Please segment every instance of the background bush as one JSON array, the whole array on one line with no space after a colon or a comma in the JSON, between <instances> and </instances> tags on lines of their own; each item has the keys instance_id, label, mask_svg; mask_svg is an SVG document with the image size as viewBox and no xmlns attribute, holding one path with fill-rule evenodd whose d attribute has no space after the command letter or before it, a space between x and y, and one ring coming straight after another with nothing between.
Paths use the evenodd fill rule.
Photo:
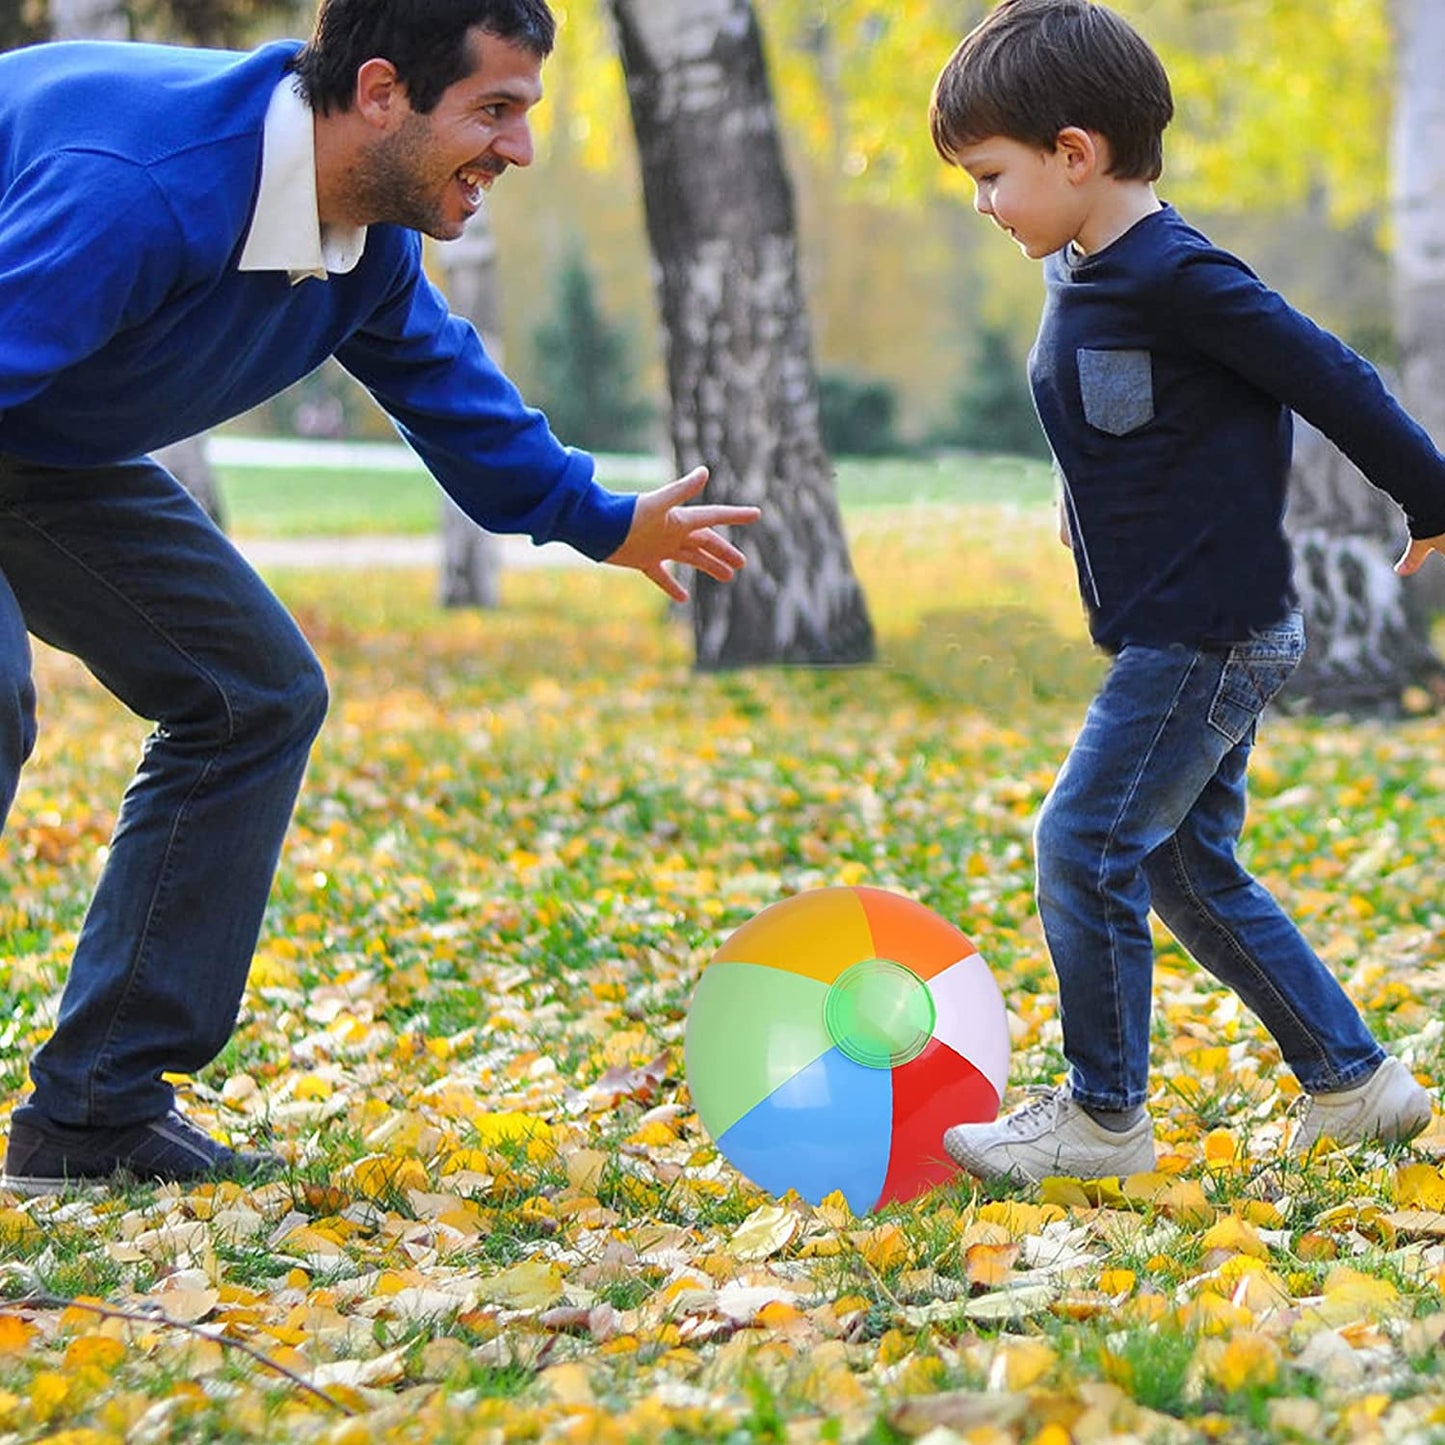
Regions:
<instances>
[{"instance_id":1,"label":"background bush","mask_svg":"<svg viewBox=\"0 0 1445 1445\"><path fill-rule=\"evenodd\" d=\"M1017 355L1009 335L1000 328L983 324L975 335L975 356L955 399L952 412L933 437L934 443L976 451L1047 457L1050 453L1030 396L1025 360Z\"/></svg>"},{"instance_id":2,"label":"background bush","mask_svg":"<svg viewBox=\"0 0 1445 1445\"><path fill-rule=\"evenodd\" d=\"M822 372L819 377L819 397L823 438L832 456L877 456L895 454L905 450L896 433L897 393L892 383L847 372Z\"/></svg>"},{"instance_id":3,"label":"background bush","mask_svg":"<svg viewBox=\"0 0 1445 1445\"><path fill-rule=\"evenodd\" d=\"M536 383L528 399L546 413L556 434L569 444L596 451L623 452L647 448L654 407L639 394L633 340L627 328L615 324L601 311L591 274L579 250L574 248L558 274L552 314L534 333Z\"/></svg>"}]
</instances>

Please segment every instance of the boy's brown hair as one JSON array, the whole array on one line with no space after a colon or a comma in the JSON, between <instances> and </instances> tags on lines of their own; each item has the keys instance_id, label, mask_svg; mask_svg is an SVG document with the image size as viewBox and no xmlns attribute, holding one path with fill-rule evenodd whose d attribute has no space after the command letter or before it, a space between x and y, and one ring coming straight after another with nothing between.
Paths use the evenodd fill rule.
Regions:
<instances>
[{"instance_id":1,"label":"boy's brown hair","mask_svg":"<svg viewBox=\"0 0 1445 1445\"><path fill-rule=\"evenodd\" d=\"M1109 174L1120 179L1156 180L1162 172L1162 133L1174 114L1169 80L1161 62L1143 38L1115 12L1090 0L1003 0L960 44L937 79L930 106L930 125L935 145L943 159L955 165L959 148L997 135L1052 151L1060 131L1071 125L1103 136L1109 147Z\"/></svg>"}]
</instances>

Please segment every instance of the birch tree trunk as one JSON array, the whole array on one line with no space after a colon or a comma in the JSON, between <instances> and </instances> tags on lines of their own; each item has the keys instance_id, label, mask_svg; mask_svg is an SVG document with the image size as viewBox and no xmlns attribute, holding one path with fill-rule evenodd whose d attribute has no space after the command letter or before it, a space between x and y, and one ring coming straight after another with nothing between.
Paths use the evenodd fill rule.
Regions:
<instances>
[{"instance_id":1,"label":"birch tree trunk","mask_svg":"<svg viewBox=\"0 0 1445 1445\"><path fill-rule=\"evenodd\" d=\"M124 0L48 0L52 35L57 40L90 39L129 40L130 30Z\"/></svg>"},{"instance_id":2,"label":"birch tree trunk","mask_svg":"<svg viewBox=\"0 0 1445 1445\"><path fill-rule=\"evenodd\" d=\"M1445 598L1438 557L1413 578L1401 579L1392 570L1406 537L1399 511L1311 428L1298 423L1287 523L1297 555L1296 574L1310 639L1306 659L1290 685L1285 702L1317 710L1388 716L1445 702L1445 665L1430 647L1430 617ZM1396 329L1401 349L1400 395L1439 443L1445 436L1445 94L1438 79L1445 64L1445 0L1393 0L1396 33L1396 95L1392 167L1392 207L1395 224Z\"/></svg>"},{"instance_id":3,"label":"birch tree trunk","mask_svg":"<svg viewBox=\"0 0 1445 1445\"><path fill-rule=\"evenodd\" d=\"M1392 7L1396 45L1396 98L1392 142L1392 211L1395 233L1394 268L1396 330L1400 348L1401 397L1439 445L1445 444L1445 85L1445 0L1394 0ZM1422 609L1438 614L1445 612L1445 568L1433 561L1405 585Z\"/></svg>"},{"instance_id":4,"label":"birch tree trunk","mask_svg":"<svg viewBox=\"0 0 1445 1445\"><path fill-rule=\"evenodd\" d=\"M207 434L193 436L159 449L154 454L154 459L167 469L184 487L219 528L225 529L226 516L218 479L210 459Z\"/></svg>"},{"instance_id":5,"label":"birch tree trunk","mask_svg":"<svg viewBox=\"0 0 1445 1445\"><path fill-rule=\"evenodd\" d=\"M1427 706L1432 694L1444 699L1445 666L1430 648L1426 615L1412 589L1419 578L1401 579L1392 568L1405 543L1405 529L1396 503L1372 486L1344 456L1316 430L1298 419L1287 523L1296 556L1295 579L1306 621L1308 647L1305 659L1288 686L1284 703L1318 712L1389 716Z\"/></svg>"},{"instance_id":6,"label":"birch tree trunk","mask_svg":"<svg viewBox=\"0 0 1445 1445\"><path fill-rule=\"evenodd\" d=\"M852 569L821 432L811 342L800 282L793 195L783 161L758 24L749 0L611 0L641 160L644 197L667 357L671 436L678 473L704 462L713 470L705 500L762 506L763 518L736 539L748 555L748 567L727 586L697 575L693 610L697 665L705 670L762 664L843 664L872 660L875 640L865 601Z\"/></svg>"},{"instance_id":7,"label":"birch tree trunk","mask_svg":"<svg viewBox=\"0 0 1445 1445\"><path fill-rule=\"evenodd\" d=\"M473 323L491 354L498 356L500 344L494 237L485 207L472 218L459 238L438 245L437 252L443 272L443 284L452 310ZM496 538L472 521L449 497L443 494L441 525L442 532L441 605L447 608L497 608L500 598L500 548Z\"/></svg>"}]
</instances>

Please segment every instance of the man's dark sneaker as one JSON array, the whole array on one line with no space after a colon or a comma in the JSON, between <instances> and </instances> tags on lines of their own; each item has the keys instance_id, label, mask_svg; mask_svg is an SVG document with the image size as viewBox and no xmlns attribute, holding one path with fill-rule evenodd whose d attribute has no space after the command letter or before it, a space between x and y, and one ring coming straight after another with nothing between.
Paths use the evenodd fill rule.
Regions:
<instances>
[{"instance_id":1,"label":"man's dark sneaker","mask_svg":"<svg viewBox=\"0 0 1445 1445\"><path fill-rule=\"evenodd\" d=\"M146 1123L120 1127L76 1127L53 1122L32 1105L21 1105L13 1113L0 1188L26 1197L58 1193L68 1188L110 1183L119 1177L170 1182L228 1180L254 1184L281 1172L285 1162L274 1153L235 1151L220 1143L176 1110Z\"/></svg>"}]
</instances>

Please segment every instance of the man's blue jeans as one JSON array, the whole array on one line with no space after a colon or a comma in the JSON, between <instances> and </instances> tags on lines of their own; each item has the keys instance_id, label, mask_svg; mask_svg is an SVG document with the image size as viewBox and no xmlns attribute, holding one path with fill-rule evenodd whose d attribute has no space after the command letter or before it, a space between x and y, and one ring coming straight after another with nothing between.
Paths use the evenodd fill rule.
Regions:
<instances>
[{"instance_id":1,"label":"man's blue jeans","mask_svg":"<svg viewBox=\"0 0 1445 1445\"><path fill-rule=\"evenodd\" d=\"M155 724L122 802L110 850L78 941L53 1034L32 1060L33 1103L54 1121L75 1125L128 1125L163 1115L174 1100L161 1071L192 1072L210 1061L225 1046L235 1023L283 838L328 695L316 657L281 604L173 478L150 460L93 470L48 469L0 456L0 819L8 812L37 731L28 632L81 659L100 682L139 716Z\"/></svg>"},{"instance_id":2,"label":"man's blue jeans","mask_svg":"<svg viewBox=\"0 0 1445 1445\"><path fill-rule=\"evenodd\" d=\"M1246 769L1258 716L1303 656L1304 631L1298 614L1238 645L1214 648L1126 646L1116 657L1038 819L1035 836L1038 910L1059 982L1063 1043L1073 1094L1084 1105L1113 1111L1136 1107L1146 1100L1154 960L1148 915L1152 908L1199 963L1238 994L1268 1028L1304 1088L1314 1094L1347 1088L1371 1074L1385 1056L1344 991L1271 896L1244 869L1234 855L1246 811Z\"/></svg>"}]
</instances>

